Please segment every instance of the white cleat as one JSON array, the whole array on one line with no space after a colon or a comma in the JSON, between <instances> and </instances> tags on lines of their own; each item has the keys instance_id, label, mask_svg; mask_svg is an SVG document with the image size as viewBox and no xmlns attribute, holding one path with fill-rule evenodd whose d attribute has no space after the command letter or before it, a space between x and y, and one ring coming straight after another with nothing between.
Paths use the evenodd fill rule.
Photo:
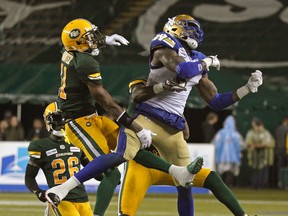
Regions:
<instances>
[{"instance_id":1,"label":"white cleat","mask_svg":"<svg viewBox=\"0 0 288 216\"><path fill-rule=\"evenodd\" d=\"M191 186L195 175L196 174L201 170L203 163L203 159L202 157L198 157L187 166L185 167L180 167L178 172L174 176L178 181L180 185L184 187L188 187Z\"/></svg>"}]
</instances>

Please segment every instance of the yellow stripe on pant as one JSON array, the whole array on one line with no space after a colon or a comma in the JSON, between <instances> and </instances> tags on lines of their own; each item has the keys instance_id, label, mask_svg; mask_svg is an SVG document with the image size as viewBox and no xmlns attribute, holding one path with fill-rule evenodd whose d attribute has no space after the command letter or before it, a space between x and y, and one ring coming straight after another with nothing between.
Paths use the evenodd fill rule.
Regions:
<instances>
[{"instance_id":1,"label":"yellow stripe on pant","mask_svg":"<svg viewBox=\"0 0 288 216\"><path fill-rule=\"evenodd\" d=\"M139 140L134 132L126 128L120 128L115 122L104 116L99 116L95 114L90 116L82 117L76 119L68 122L65 126L65 130L68 138L71 143L82 150L86 156L90 161L97 157L101 155L110 153L112 149L113 150L120 154L127 160L133 159L139 150L141 145Z\"/></svg>"}]
</instances>

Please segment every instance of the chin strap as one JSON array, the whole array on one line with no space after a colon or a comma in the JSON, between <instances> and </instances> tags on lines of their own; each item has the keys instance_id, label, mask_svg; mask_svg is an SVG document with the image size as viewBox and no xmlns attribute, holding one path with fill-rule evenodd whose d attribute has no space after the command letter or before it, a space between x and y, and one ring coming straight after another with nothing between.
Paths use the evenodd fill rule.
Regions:
<instances>
[{"instance_id":1,"label":"chin strap","mask_svg":"<svg viewBox=\"0 0 288 216\"><path fill-rule=\"evenodd\" d=\"M198 43L195 39L189 38L188 38L185 40L188 45L191 49L196 49L198 47Z\"/></svg>"},{"instance_id":2,"label":"chin strap","mask_svg":"<svg viewBox=\"0 0 288 216\"><path fill-rule=\"evenodd\" d=\"M71 144L71 142L70 142L66 133L64 129L61 129L61 131L65 139L65 142L69 144Z\"/></svg>"},{"instance_id":3,"label":"chin strap","mask_svg":"<svg viewBox=\"0 0 288 216\"><path fill-rule=\"evenodd\" d=\"M91 51L91 55L94 56L98 56L100 51L98 50L100 49L94 49Z\"/></svg>"},{"instance_id":4,"label":"chin strap","mask_svg":"<svg viewBox=\"0 0 288 216\"><path fill-rule=\"evenodd\" d=\"M64 137L65 138L65 142L69 144L71 144L67 136L65 131L64 130L64 129L59 130L61 131L53 130L52 129L52 134L55 136L60 137Z\"/></svg>"},{"instance_id":5,"label":"chin strap","mask_svg":"<svg viewBox=\"0 0 288 216\"><path fill-rule=\"evenodd\" d=\"M62 132L62 128L61 131L53 130L52 129L52 134L55 136L60 137L64 137L64 133ZM63 129L63 131L64 131L64 130Z\"/></svg>"}]
</instances>

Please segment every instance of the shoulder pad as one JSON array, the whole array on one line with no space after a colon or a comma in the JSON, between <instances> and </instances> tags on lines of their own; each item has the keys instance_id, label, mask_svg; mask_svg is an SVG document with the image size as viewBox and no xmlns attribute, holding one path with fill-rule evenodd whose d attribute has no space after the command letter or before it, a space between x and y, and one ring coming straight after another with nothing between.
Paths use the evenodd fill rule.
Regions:
<instances>
[{"instance_id":1,"label":"shoulder pad","mask_svg":"<svg viewBox=\"0 0 288 216\"><path fill-rule=\"evenodd\" d=\"M160 47L166 47L174 49L175 51L179 51L178 50L181 46L180 42L178 41L168 34L164 32L160 32L153 38L151 42L150 47L151 50Z\"/></svg>"},{"instance_id":2,"label":"shoulder pad","mask_svg":"<svg viewBox=\"0 0 288 216\"><path fill-rule=\"evenodd\" d=\"M33 158L37 158L37 159L41 158L41 152L42 150L41 145L37 145L40 143L37 141L33 141L29 144L28 149L28 153L29 157Z\"/></svg>"}]
</instances>

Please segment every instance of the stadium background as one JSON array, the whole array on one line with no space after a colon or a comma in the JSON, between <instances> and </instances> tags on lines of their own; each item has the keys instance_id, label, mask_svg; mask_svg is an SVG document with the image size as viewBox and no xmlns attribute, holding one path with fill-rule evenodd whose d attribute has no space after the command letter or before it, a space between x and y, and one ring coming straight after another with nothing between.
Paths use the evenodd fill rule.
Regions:
<instances>
[{"instance_id":1,"label":"stadium background","mask_svg":"<svg viewBox=\"0 0 288 216\"><path fill-rule=\"evenodd\" d=\"M102 33L109 35L115 33L125 36L131 43L126 47L105 47L97 58L100 63L105 87L120 104L127 106L128 91L127 84L134 77L146 75L148 68L148 57L143 54L147 46L147 37L150 40L156 32L161 30L168 17L181 13L191 14L201 23L205 34L203 43L198 49L209 56L217 54L222 63L221 72L210 70L209 77L217 84L219 92L225 92L245 84L250 74L256 68L262 70L264 77L264 83L257 94L249 96L229 109L219 112L220 120L217 125L220 129L225 117L232 113L236 115L237 125L240 131L244 135L250 127L251 117L257 116L263 119L267 128L273 133L281 118L288 115L288 79L287 72L288 62L287 57L288 45L287 41L288 25L288 3L284 0L253 0L249 1L235 0L124 0L69 0L65 1L47 0L20 0L8 1L0 0L0 120L4 111L9 109L20 118L22 123L25 128L29 127L35 117L42 117L43 108L51 101L55 100L59 83L60 35L64 25L72 19L80 17L85 18L98 25ZM189 123L191 136L188 142L199 142L201 135L199 124L210 110L194 90L189 99L185 113ZM244 156L241 175L238 180L240 186L247 186ZM275 187L275 178L270 184Z\"/></svg>"}]
</instances>

